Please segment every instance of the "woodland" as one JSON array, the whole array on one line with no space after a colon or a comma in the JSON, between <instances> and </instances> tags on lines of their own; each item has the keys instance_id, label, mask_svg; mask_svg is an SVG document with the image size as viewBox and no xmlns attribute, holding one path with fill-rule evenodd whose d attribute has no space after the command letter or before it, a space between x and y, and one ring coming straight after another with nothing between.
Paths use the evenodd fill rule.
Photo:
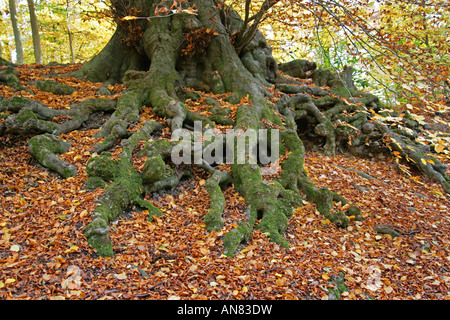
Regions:
<instances>
[{"instance_id":1,"label":"woodland","mask_svg":"<svg viewBox=\"0 0 450 320\"><path fill-rule=\"evenodd\" d=\"M0 300L450 300L450 127L450 3L436 0L101 0L0 0ZM231 160L218 157L224 151L233 150ZM195 158L198 153L211 155L216 161ZM259 132L254 143L248 135ZM188 161L175 162L175 154ZM279 156L268 163L268 154ZM232 139L220 138L233 131ZM175 138L181 131L184 140Z\"/></svg>"}]
</instances>

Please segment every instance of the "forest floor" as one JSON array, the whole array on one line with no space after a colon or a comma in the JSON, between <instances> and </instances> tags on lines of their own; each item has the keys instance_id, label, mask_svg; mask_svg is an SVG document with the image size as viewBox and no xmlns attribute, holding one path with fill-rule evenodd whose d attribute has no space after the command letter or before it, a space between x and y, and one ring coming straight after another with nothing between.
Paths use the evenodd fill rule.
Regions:
<instances>
[{"instance_id":1,"label":"forest floor","mask_svg":"<svg viewBox=\"0 0 450 320\"><path fill-rule=\"evenodd\" d=\"M147 195L146 198L167 213L152 222L148 222L148 212L131 207L127 213L111 225L110 236L116 253L114 258L99 258L87 242L83 231L103 190L85 191L86 175L85 166L91 155L93 145L100 140L93 137L99 129L76 130L60 137L72 143L71 149L60 157L77 166L78 175L63 180L40 165L28 152L27 136L5 135L0 137L0 299L65 300L170 299L328 299L333 280L339 272L344 275L346 290L341 293L341 299L359 300L374 299L393 300L450 299L450 205L439 184L410 169L411 176L398 169L393 158L379 154L373 157L359 158L343 153L330 157L309 150L304 164L312 182L339 193L362 210L363 221L352 221L347 229L338 228L318 213L314 204L305 202L304 206L296 209L285 234L290 250L269 242L265 234L255 231L250 241L233 258L222 255L222 236L239 222L245 213L244 199L231 187L225 191L227 206L224 213L224 227L218 232L207 233L203 219L209 208L209 196L205 189L205 175L198 171L191 180L186 180L175 190L162 194ZM87 98L99 96L97 92L102 84L83 82L70 77L57 80L78 89L72 95L58 96L32 88L36 94L14 91L8 87L0 86L0 95L6 98L19 95L38 100L53 108L63 108ZM18 67L24 87L30 87L25 83L56 71L64 73L80 66L38 68L34 65ZM402 231L404 236L394 238L377 233L372 226L386 224ZM119 84L109 88L114 94L106 98L117 99L123 89ZM141 114L141 120L164 121L148 114ZM366 179L351 168L369 174L374 179ZM144 165L136 160L136 167ZM121 152L117 146L112 152Z\"/></svg>"}]
</instances>

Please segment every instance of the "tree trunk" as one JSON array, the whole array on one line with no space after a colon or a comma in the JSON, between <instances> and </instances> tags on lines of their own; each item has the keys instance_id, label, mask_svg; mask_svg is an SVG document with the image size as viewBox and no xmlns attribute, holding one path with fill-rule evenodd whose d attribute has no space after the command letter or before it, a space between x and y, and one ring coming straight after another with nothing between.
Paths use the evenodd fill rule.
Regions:
<instances>
[{"instance_id":1,"label":"tree trunk","mask_svg":"<svg viewBox=\"0 0 450 320\"><path fill-rule=\"evenodd\" d=\"M40 40L39 30L37 16L36 16L34 0L27 0L29 9L31 27L32 31L33 47L34 49L35 63L40 64L42 64L42 54Z\"/></svg>"},{"instance_id":2,"label":"tree trunk","mask_svg":"<svg viewBox=\"0 0 450 320\"><path fill-rule=\"evenodd\" d=\"M16 51L16 63L19 64L23 64L23 50L21 36L20 30L18 25L16 8L15 1L16 0L9 0L9 8L11 17L11 21L13 29Z\"/></svg>"}]
</instances>

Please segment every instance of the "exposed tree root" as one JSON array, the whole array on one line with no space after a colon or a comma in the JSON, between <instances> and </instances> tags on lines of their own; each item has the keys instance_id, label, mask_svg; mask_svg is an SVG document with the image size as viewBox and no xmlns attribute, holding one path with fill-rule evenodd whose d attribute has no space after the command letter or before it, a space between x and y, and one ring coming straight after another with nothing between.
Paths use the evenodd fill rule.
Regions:
<instances>
[{"instance_id":1,"label":"exposed tree root","mask_svg":"<svg viewBox=\"0 0 450 320\"><path fill-rule=\"evenodd\" d=\"M148 210L151 215L158 215L162 213L152 204L142 199L141 196L144 192L143 178L134 167L131 162L132 153L140 141L148 140L153 132L161 129L161 125L155 122L147 122L144 127L122 143L123 150L118 160L111 159L111 154L104 152L99 156L90 159L86 167L89 179L95 179L97 185L99 181L105 184L109 183L100 199L100 204L94 211L92 222L85 228L85 233L89 243L96 249L98 254L104 256L114 256L112 245L109 236L109 223L118 217L130 203L134 203Z\"/></svg>"},{"instance_id":2,"label":"exposed tree root","mask_svg":"<svg viewBox=\"0 0 450 320\"><path fill-rule=\"evenodd\" d=\"M37 80L29 82L29 84L33 85L37 88L42 91L48 92L59 95L71 95L74 91L75 93L76 89L53 80Z\"/></svg>"},{"instance_id":3,"label":"exposed tree root","mask_svg":"<svg viewBox=\"0 0 450 320\"><path fill-rule=\"evenodd\" d=\"M343 197L327 189L319 189L309 179L303 167L305 151L299 135L304 133L324 139L322 151L328 155L334 155L336 148L346 146L351 139L353 150L362 149L367 139L376 138L380 136L370 119L369 109L377 110L381 108L378 98L372 95L357 94L351 80L351 67L338 74L323 70L317 70L314 64L306 62L294 62L289 66L283 66L285 72L303 78L312 77L317 86L327 86L331 89L306 86L281 76L272 60L270 49L261 34L257 34L247 47L243 49L239 58L228 40L228 35L212 17L220 15L208 6L204 5L209 1L196 1L198 16L176 15L170 18L152 19L148 24L143 37L143 48L150 63L149 72L125 76L124 81L128 87L127 93L120 99L115 113L101 132L107 137L98 150L106 150L120 139L128 137L127 127L137 119L141 105L148 104L158 116L165 118L172 132L183 127L192 129L194 120L202 120L202 127L216 123L233 124L235 130L261 129L270 127L262 125L264 120L281 130L281 140L278 146L268 145L268 149L277 147L283 152L287 152L279 178L268 182L263 179L260 165L249 163L233 163L231 177L205 163L199 164L211 173L205 184L210 197L210 209L205 217L208 232L222 228L222 215L225 205L221 185L232 181L245 200L248 207L246 219L224 237L224 254L232 255L242 242L248 241L253 229L257 228L268 234L271 240L287 248L289 243L282 237L294 208L302 204L302 193L307 200L316 204L319 212L327 219L341 227L347 227L351 217L360 221L361 215L357 207L347 205L345 212L334 209L334 202L348 203ZM239 107L232 123L226 113L216 114L208 119L190 112L182 101L178 84L180 80L194 89L212 91L217 93L232 92L227 101L233 103L239 102L245 95L253 102ZM151 141L139 152L149 157L141 177L146 192L152 192L161 187L175 187L182 173L163 178L167 173L169 158L174 146L173 142ZM191 32L203 27L215 30L203 55L181 55L180 43L184 32ZM265 87L277 82L276 88L292 95L284 97L275 105L269 104L264 97L271 95ZM232 32L241 26L237 17L229 26ZM195 150L195 139L193 139L188 151Z\"/></svg>"},{"instance_id":4,"label":"exposed tree root","mask_svg":"<svg viewBox=\"0 0 450 320\"><path fill-rule=\"evenodd\" d=\"M146 193L175 188L183 177L190 175L193 165L209 171L205 186L210 198L210 208L204 219L207 231L220 230L223 226L222 216L225 206L225 198L221 189L232 182L247 204L247 217L223 237L224 254L233 255L240 245L249 240L255 228L267 234L270 240L286 248L290 245L283 235L295 208L301 206L304 199L315 204L322 215L337 226L346 227L352 219L361 220L360 209L349 204L341 195L325 188L319 188L311 182L304 168L305 150L303 142L310 140L327 155L333 156L338 148L348 148L354 153L366 154L383 140L390 142L390 147L412 161L428 176L441 182L445 191L449 193L449 180L445 173L445 166L425 155L423 150L413 144L414 132L395 130L373 118L373 114L384 108L376 96L356 92L351 78L353 70L348 67L340 73L317 69L314 63L295 61L280 68L287 74L301 78L311 78L317 86L308 86L292 78L283 77L262 34L258 32L246 46L239 49L237 54L229 38L242 27L242 22L235 12L225 18L212 4L212 0L194 0L197 16L183 13L137 22L135 26L142 28L142 37L127 47L127 26L122 23L108 45L93 59L77 72L78 76L107 83L123 82L127 88L116 103L110 100L88 100L67 110L53 110L39 103L20 98L0 101L0 112L9 112L0 132L34 132L47 134L36 137L36 142L59 141L54 136L80 127L94 111L114 112L98 133L98 137L105 138L93 148L97 155L90 159L86 168L88 175L87 188L106 187L85 234L90 244L103 256L114 256L114 251L109 236L109 223L115 219L132 203L149 211L149 219L163 212L141 197ZM212 155L211 149L234 149L230 174L217 169L214 163L203 160L182 164L174 163L173 150L179 150L180 142L155 139L154 133L162 129L162 124L146 121L138 132L129 131L130 126L139 122L143 106L151 107L153 113L164 119L172 134L183 128L188 130L189 141L182 152L195 155L197 151ZM234 130L239 134L266 129L270 135L279 132L278 141L259 137L255 146L247 141L243 150L238 150L234 141L200 141L195 137L218 124L233 125ZM191 111L185 103L185 99L195 97L185 87L218 93L231 92L225 102L240 105L230 118L231 109L220 108L212 102L210 110L214 116L204 116ZM276 179L264 179L263 158L276 151L282 155L281 171ZM139 8L143 16L154 12L160 1L130 1L130 5ZM201 34L208 45L192 48L186 47L186 39L195 39L195 34ZM139 172L132 164L132 156L148 158ZM255 162L251 161L253 154L252 148L268 149ZM117 158L107 151L120 142L123 149ZM46 147L45 159L51 158L61 150ZM59 124L51 120L61 115L71 119ZM275 88L277 96L282 96L275 102L269 101ZM346 209L338 210L334 203L341 203ZM143 148L135 152L141 142L146 142ZM42 157L37 151L32 150L36 157ZM201 128L196 127L196 121L201 121ZM125 9L121 16L128 15Z\"/></svg>"},{"instance_id":5,"label":"exposed tree root","mask_svg":"<svg viewBox=\"0 0 450 320\"><path fill-rule=\"evenodd\" d=\"M389 129L385 124L378 122L375 123L377 129L382 133L390 137L390 141L388 143L392 150L398 152L406 159L413 162L419 170L423 172L428 177L439 182L445 192L450 194L450 179L446 174L447 167L438 161L434 157L425 155L424 151L420 150L419 146L411 141L408 137L403 137Z\"/></svg>"},{"instance_id":6,"label":"exposed tree root","mask_svg":"<svg viewBox=\"0 0 450 320\"><path fill-rule=\"evenodd\" d=\"M7 65L5 69L0 71L0 84L2 84L13 88L17 91L24 90L24 89L20 83L19 76L19 74L15 68L11 65Z\"/></svg>"},{"instance_id":7,"label":"exposed tree root","mask_svg":"<svg viewBox=\"0 0 450 320\"><path fill-rule=\"evenodd\" d=\"M55 136L47 133L41 135L35 136L28 141L29 149L31 154L45 167L59 174L64 178L67 178L73 176L77 173L77 168L73 165L66 162L56 156L56 154L60 154L64 153L68 151L70 147L70 143L63 141Z\"/></svg>"},{"instance_id":8,"label":"exposed tree root","mask_svg":"<svg viewBox=\"0 0 450 320\"><path fill-rule=\"evenodd\" d=\"M223 225L222 216L226 203L225 197L222 191L221 186L223 184L225 184L231 180L231 178L227 172L223 171L215 170L212 174L210 178L208 178L205 185L206 189L210 196L210 209L204 218L205 224L208 232L216 231L221 229Z\"/></svg>"},{"instance_id":9,"label":"exposed tree root","mask_svg":"<svg viewBox=\"0 0 450 320\"><path fill-rule=\"evenodd\" d=\"M7 114L5 121L0 128L0 133L48 133L58 135L72 131L80 128L83 123L88 120L90 115L95 112L110 112L114 110L116 103L114 100L106 99L87 99L77 105L72 106L70 109L59 110L50 108L37 101L19 97L14 97L0 102L0 112L8 112L13 114ZM69 119L61 123L53 121L54 118L65 117Z\"/></svg>"}]
</instances>

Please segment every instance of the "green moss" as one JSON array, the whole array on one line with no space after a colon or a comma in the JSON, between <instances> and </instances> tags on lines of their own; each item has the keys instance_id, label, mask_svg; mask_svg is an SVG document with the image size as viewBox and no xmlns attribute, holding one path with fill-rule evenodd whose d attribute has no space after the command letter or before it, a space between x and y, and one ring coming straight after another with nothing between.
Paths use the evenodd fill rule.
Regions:
<instances>
[{"instance_id":1,"label":"green moss","mask_svg":"<svg viewBox=\"0 0 450 320\"><path fill-rule=\"evenodd\" d=\"M229 126L233 125L234 123L234 121L233 120L228 118L224 116L218 115L213 115L208 117L210 120L218 124Z\"/></svg>"},{"instance_id":2,"label":"green moss","mask_svg":"<svg viewBox=\"0 0 450 320\"><path fill-rule=\"evenodd\" d=\"M32 121L37 122L38 120L37 116L35 114L32 110L28 109L25 109L23 110L17 114L16 118L19 123L22 124L23 124L31 120Z\"/></svg>"},{"instance_id":3,"label":"green moss","mask_svg":"<svg viewBox=\"0 0 450 320\"><path fill-rule=\"evenodd\" d=\"M288 157L282 164L282 173L280 176L279 180L283 187L292 190L296 190L299 177L303 176L304 172L303 164L304 162L305 150L303 145L297 134L293 131L288 131L282 132L282 136L283 144L290 152Z\"/></svg>"},{"instance_id":4,"label":"green moss","mask_svg":"<svg viewBox=\"0 0 450 320\"><path fill-rule=\"evenodd\" d=\"M87 226L84 231L88 242L96 251L99 256L106 257L113 257L114 253L111 241L109 238L108 233L109 227L106 221L100 219L96 219Z\"/></svg>"},{"instance_id":5,"label":"green moss","mask_svg":"<svg viewBox=\"0 0 450 320\"><path fill-rule=\"evenodd\" d=\"M350 206L347 210L347 215L350 216L354 216L355 218L355 220L360 221L362 220L361 209L355 206Z\"/></svg>"},{"instance_id":6,"label":"green moss","mask_svg":"<svg viewBox=\"0 0 450 320\"><path fill-rule=\"evenodd\" d=\"M60 128L58 124L56 123L51 122L38 119L38 122L37 127L43 131L48 133L57 134Z\"/></svg>"},{"instance_id":7,"label":"green moss","mask_svg":"<svg viewBox=\"0 0 450 320\"><path fill-rule=\"evenodd\" d=\"M31 101L26 98L17 96L15 96L10 99L9 100L9 104L14 105L12 106L22 107L28 105L30 102Z\"/></svg>"},{"instance_id":8,"label":"green moss","mask_svg":"<svg viewBox=\"0 0 450 320\"><path fill-rule=\"evenodd\" d=\"M7 67L3 72L2 70L3 75L6 75L6 85L11 87L15 89L16 90L22 90L23 88L20 84L19 78L19 74L17 70L15 68L11 67Z\"/></svg>"},{"instance_id":9,"label":"green moss","mask_svg":"<svg viewBox=\"0 0 450 320\"><path fill-rule=\"evenodd\" d=\"M342 85L337 85L339 86L333 86L331 89L331 93L335 94L347 99L355 95L355 94L354 90L347 88L346 87Z\"/></svg>"},{"instance_id":10,"label":"green moss","mask_svg":"<svg viewBox=\"0 0 450 320\"><path fill-rule=\"evenodd\" d=\"M276 114L274 112L271 108L267 107L266 106L263 110L262 117L266 119L270 122L278 126L283 127L284 125L280 117Z\"/></svg>"},{"instance_id":11,"label":"green moss","mask_svg":"<svg viewBox=\"0 0 450 320\"><path fill-rule=\"evenodd\" d=\"M114 253L111 241L109 237L107 236L103 236L99 237L91 237L88 239L88 243L94 248L99 256L104 257L114 257Z\"/></svg>"},{"instance_id":12,"label":"green moss","mask_svg":"<svg viewBox=\"0 0 450 320\"><path fill-rule=\"evenodd\" d=\"M110 158L110 153L104 152L98 157L92 158L88 161L87 168L88 173L97 183L106 180L112 180L111 184L105 188L105 191L100 199L100 204L95 210L94 214L95 218L87 227L85 233L88 240L94 248L96 248L100 255L110 256L113 255L108 234L109 229L108 223L115 220L127 207L132 201L142 206L147 203L140 198L143 191L142 179L133 166L130 160L125 156L121 155L117 161ZM151 208L150 203L146 207Z\"/></svg>"},{"instance_id":13,"label":"green moss","mask_svg":"<svg viewBox=\"0 0 450 320\"><path fill-rule=\"evenodd\" d=\"M177 142L164 140L160 139L160 140L149 141L149 142L145 144L143 148L138 154L139 157L145 156L149 157L160 156L163 158L170 157L173 146L178 143Z\"/></svg>"},{"instance_id":14,"label":"green moss","mask_svg":"<svg viewBox=\"0 0 450 320\"><path fill-rule=\"evenodd\" d=\"M149 184L150 184L163 179L167 174L166 165L163 159L158 155L159 156L154 156L147 159L144 166L142 175L143 181L144 183Z\"/></svg>"},{"instance_id":15,"label":"green moss","mask_svg":"<svg viewBox=\"0 0 450 320\"><path fill-rule=\"evenodd\" d=\"M329 289L329 293L328 296L329 300L341 300L341 294L344 292L348 291L348 289L345 284L345 280L344 275L342 272L337 275L332 277L330 281L333 285L333 287Z\"/></svg>"},{"instance_id":16,"label":"green moss","mask_svg":"<svg viewBox=\"0 0 450 320\"><path fill-rule=\"evenodd\" d=\"M152 222L155 215L157 217L165 214L164 213L163 211L162 211L157 207L151 203L142 199L139 197L134 200L134 203L141 207L141 208L145 209L149 212L148 221Z\"/></svg>"},{"instance_id":17,"label":"green moss","mask_svg":"<svg viewBox=\"0 0 450 320\"><path fill-rule=\"evenodd\" d=\"M129 176L127 177L122 177L117 179L110 185L106 187L104 195L101 201L101 206L96 209L96 212L100 213L105 221L110 222L115 220L123 212L130 202L136 199L140 196L139 185L133 178L133 176Z\"/></svg>"},{"instance_id":18,"label":"green moss","mask_svg":"<svg viewBox=\"0 0 450 320\"><path fill-rule=\"evenodd\" d=\"M288 242L284 239L282 235L286 229L288 224L287 212L290 211L292 212L292 208L288 208L284 206L280 205L274 205L273 209L264 213L263 217L257 227L260 230L264 233L268 233L269 239L273 242L279 244L285 248L289 248Z\"/></svg>"},{"instance_id":19,"label":"green moss","mask_svg":"<svg viewBox=\"0 0 450 320\"><path fill-rule=\"evenodd\" d=\"M219 183L213 179L208 179L205 186L210 196L210 209L205 216L204 221L208 232L216 231L221 229L223 225L222 216L223 211L225 207L226 201L221 189Z\"/></svg>"},{"instance_id":20,"label":"green moss","mask_svg":"<svg viewBox=\"0 0 450 320\"><path fill-rule=\"evenodd\" d=\"M216 115L227 116L231 114L231 109L227 107L222 107L219 105L215 106L212 106L212 107L208 109L208 111ZM217 104L218 104L213 98L209 98L211 99ZM205 103L206 102L207 100L205 99Z\"/></svg>"},{"instance_id":21,"label":"green moss","mask_svg":"<svg viewBox=\"0 0 450 320\"><path fill-rule=\"evenodd\" d=\"M208 110L213 113L218 114L216 110L219 110L223 108L220 105L214 98L210 97L206 97L205 96L204 101L207 105L213 106ZM229 108L224 108L222 109L227 109L231 111Z\"/></svg>"},{"instance_id":22,"label":"green moss","mask_svg":"<svg viewBox=\"0 0 450 320\"><path fill-rule=\"evenodd\" d=\"M53 93L59 95L71 95L74 91L75 93L76 89L52 80L37 80L33 82L32 83L32 84L42 91Z\"/></svg>"},{"instance_id":23,"label":"green moss","mask_svg":"<svg viewBox=\"0 0 450 320\"><path fill-rule=\"evenodd\" d=\"M224 245L223 253L227 256L233 256L238 246L242 243L248 242L250 238L253 228L254 223L257 218L257 214L256 210L250 207L248 211L248 217L249 215L248 221L243 221L239 222L237 228L233 229L224 236L223 241L223 247Z\"/></svg>"},{"instance_id":24,"label":"green moss","mask_svg":"<svg viewBox=\"0 0 450 320\"><path fill-rule=\"evenodd\" d=\"M221 229L223 225L222 215L223 213L223 209L215 207L216 208L211 208L205 216L204 219L205 224L207 232L211 232L215 230L217 231Z\"/></svg>"},{"instance_id":25,"label":"green moss","mask_svg":"<svg viewBox=\"0 0 450 320\"><path fill-rule=\"evenodd\" d=\"M257 216L260 220L257 226L262 232L267 233L271 241L279 244L284 247L289 248L288 242L284 239L282 235L286 229L288 224L288 218L293 214L294 193L286 193L282 185L275 181L271 183L263 181L260 172L259 167L250 165L241 165L234 168L234 177L239 177L235 181L235 187L243 193L248 207L255 211ZM244 236L248 230L241 225L241 230L234 231L233 238L237 235ZM238 240L229 239L230 244L234 243Z\"/></svg>"},{"instance_id":26,"label":"green moss","mask_svg":"<svg viewBox=\"0 0 450 320\"><path fill-rule=\"evenodd\" d=\"M99 177L106 181L111 181L117 176L118 172L118 163L110 158L110 153L103 152L100 156L91 158L88 162L86 166L86 171L89 177Z\"/></svg>"},{"instance_id":27,"label":"green moss","mask_svg":"<svg viewBox=\"0 0 450 320\"><path fill-rule=\"evenodd\" d=\"M39 135L34 137L29 140L29 146L35 150L41 149L42 150L47 150L52 153L57 154L61 154L67 152L69 149L71 144L60 139L53 135L49 134Z\"/></svg>"}]
</instances>

